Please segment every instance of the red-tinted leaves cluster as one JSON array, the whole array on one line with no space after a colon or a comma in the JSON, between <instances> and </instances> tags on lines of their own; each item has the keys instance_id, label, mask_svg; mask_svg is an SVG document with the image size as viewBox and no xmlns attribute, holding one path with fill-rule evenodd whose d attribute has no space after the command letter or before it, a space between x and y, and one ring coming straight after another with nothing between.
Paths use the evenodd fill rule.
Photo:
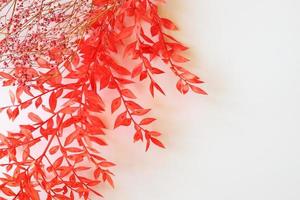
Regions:
<instances>
[{"instance_id":1,"label":"red-tinted leaves cluster","mask_svg":"<svg viewBox=\"0 0 300 200\"><path fill-rule=\"evenodd\" d=\"M100 149L107 145L105 138L105 126L101 113L109 108L114 115L114 129L123 126L132 126L134 130L133 141L145 141L147 151L151 144L164 148L163 143L158 139L161 134L148 128L156 119L148 116L150 109L143 107L138 100L138 96L131 87L146 82L153 97L157 92L165 94L163 88L156 80L157 76L171 70L178 80L176 87L184 95L190 90L200 94L207 94L196 85L203 83L200 79L182 66L188 59L181 54L187 48L167 33L178 28L168 19L160 17L158 13L158 5L163 0L107 0L79 1L75 0L61 1L0 1L1 8L14 9L4 15L6 20L0 24L5 35L0 48L2 70L0 74L3 85L13 87L9 94L12 104L1 109L12 121L25 112L29 122L19 125L19 131L0 135L0 151L1 165L6 171L0 179L0 194L8 199L62 199L88 199L92 193L101 196L96 186L103 182L114 186L110 169L115 164L103 158ZM104 102L105 89L115 95L111 102ZM31 9L28 5L34 5L36 9ZM23 37L24 32L29 33ZM66 28L62 29L63 24Z\"/></svg>"}]
</instances>

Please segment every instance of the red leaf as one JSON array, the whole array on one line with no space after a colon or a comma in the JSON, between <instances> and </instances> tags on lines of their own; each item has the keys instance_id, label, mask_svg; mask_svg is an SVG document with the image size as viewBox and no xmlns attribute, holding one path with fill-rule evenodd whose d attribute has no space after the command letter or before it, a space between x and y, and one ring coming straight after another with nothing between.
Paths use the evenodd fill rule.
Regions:
<instances>
[{"instance_id":1,"label":"red leaf","mask_svg":"<svg viewBox=\"0 0 300 200\"><path fill-rule=\"evenodd\" d=\"M190 60L178 54L173 54L171 58L172 58L173 61L180 63L188 62Z\"/></svg>"},{"instance_id":2,"label":"red leaf","mask_svg":"<svg viewBox=\"0 0 300 200\"><path fill-rule=\"evenodd\" d=\"M137 109L135 110L130 114L135 115L141 116L146 114L150 111L152 110L150 109Z\"/></svg>"},{"instance_id":3,"label":"red leaf","mask_svg":"<svg viewBox=\"0 0 300 200\"><path fill-rule=\"evenodd\" d=\"M146 118L144 119L138 124L143 125L147 125L151 123L157 119L154 118Z\"/></svg>"},{"instance_id":4,"label":"red leaf","mask_svg":"<svg viewBox=\"0 0 300 200\"><path fill-rule=\"evenodd\" d=\"M1 185L1 188L0 188L3 193L8 196L15 196L16 195L11 189L7 187L2 187Z\"/></svg>"},{"instance_id":5,"label":"red leaf","mask_svg":"<svg viewBox=\"0 0 300 200\"><path fill-rule=\"evenodd\" d=\"M78 167L77 167L73 170L78 171L83 171L91 169L91 167L80 166Z\"/></svg>"},{"instance_id":6,"label":"red leaf","mask_svg":"<svg viewBox=\"0 0 300 200\"><path fill-rule=\"evenodd\" d=\"M136 97L131 90L127 89L124 89L121 91L122 95L123 95L128 98L135 99L136 99Z\"/></svg>"},{"instance_id":7,"label":"red leaf","mask_svg":"<svg viewBox=\"0 0 300 200\"><path fill-rule=\"evenodd\" d=\"M79 118L72 117L68 119L62 123L62 128L66 128L78 122L79 120L80 122L80 118Z\"/></svg>"},{"instance_id":8,"label":"red leaf","mask_svg":"<svg viewBox=\"0 0 300 200\"><path fill-rule=\"evenodd\" d=\"M102 167L111 167L115 166L115 164L111 162L103 161L104 162L100 162L99 165Z\"/></svg>"},{"instance_id":9,"label":"red leaf","mask_svg":"<svg viewBox=\"0 0 300 200\"><path fill-rule=\"evenodd\" d=\"M21 96L24 90L23 87L18 87L15 93L17 99L20 104L21 101Z\"/></svg>"},{"instance_id":10,"label":"red leaf","mask_svg":"<svg viewBox=\"0 0 300 200\"><path fill-rule=\"evenodd\" d=\"M148 75L147 71L142 71L140 74L140 81L141 81L147 78L148 76Z\"/></svg>"},{"instance_id":11,"label":"red leaf","mask_svg":"<svg viewBox=\"0 0 300 200\"><path fill-rule=\"evenodd\" d=\"M136 142L140 140L143 140L143 136L141 131L137 131L134 136L134 142Z\"/></svg>"},{"instance_id":12,"label":"red leaf","mask_svg":"<svg viewBox=\"0 0 300 200\"><path fill-rule=\"evenodd\" d=\"M134 81L126 79L120 78L114 78L121 84L125 84L123 85L127 84L131 84L135 82Z\"/></svg>"},{"instance_id":13,"label":"red leaf","mask_svg":"<svg viewBox=\"0 0 300 200\"><path fill-rule=\"evenodd\" d=\"M190 84L190 88L196 93L200 94L207 95L207 93L205 91L198 87L191 85Z\"/></svg>"},{"instance_id":14,"label":"red leaf","mask_svg":"<svg viewBox=\"0 0 300 200\"><path fill-rule=\"evenodd\" d=\"M27 100L29 101L25 101L25 102L21 104L21 109L24 109L28 107L32 104L32 100Z\"/></svg>"},{"instance_id":15,"label":"red leaf","mask_svg":"<svg viewBox=\"0 0 300 200\"><path fill-rule=\"evenodd\" d=\"M143 70L143 66L141 65L137 65L139 66L136 66L133 70L131 75L132 77L133 78L141 74L142 70Z\"/></svg>"},{"instance_id":16,"label":"red leaf","mask_svg":"<svg viewBox=\"0 0 300 200\"><path fill-rule=\"evenodd\" d=\"M39 200L40 198L38 194L38 191L33 188L32 188L29 194L32 199L35 200Z\"/></svg>"},{"instance_id":17,"label":"red leaf","mask_svg":"<svg viewBox=\"0 0 300 200\"><path fill-rule=\"evenodd\" d=\"M121 97L117 97L119 98L114 99L111 104L111 113L113 113L120 107L121 103Z\"/></svg>"},{"instance_id":18,"label":"red leaf","mask_svg":"<svg viewBox=\"0 0 300 200\"><path fill-rule=\"evenodd\" d=\"M136 47L137 42L135 42L137 41L133 42L128 45L127 46L124 51L123 57L124 57L129 54L134 52Z\"/></svg>"},{"instance_id":19,"label":"red leaf","mask_svg":"<svg viewBox=\"0 0 300 200\"><path fill-rule=\"evenodd\" d=\"M61 157L60 157L57 159L56 160L53 164L53 167L56 168L60 166L61 166L62 163L64 158L62 155Z\"/></svg>"},{"instance_id":20,"label":"red leaf","mask_svg":"<svg viewBox=\"0 0 300 200\"><path fill-rule=\"evenodd\" d=\"M154 83L154 87L164 95L165 95L164 91L162 90L160 86L156 83Z\"/></svg>"},{"instance_id":21,"label":"red leaf","mask_svg":"<svg viewBox=\"0 0 300 200\"><path fill-rule=\"evenodd\" d=\"M124 124L124 122L126 118L127 112L126 111L122 113L118 115L118 116L115 121L114 128L116 128Z\"/></svg>"},{"instance_id":22,"label":"red leaf","mask_svg":"<svg viewBox=\"0 0 300 200\"><path fill-rule=\"evenodd\" d=\"M11 108L8 108L6 111L8 118L11 119L12 117L12 112Z\"/></svg>"},{"instance_id":23,"label":"red leaf","mask_svg":"<svg viewBox=\"0 0 300 200\"><path fill-rule=\"evenodd\" d=\"M59 149L59 145L55 145L57 146L53 146L49 151L50 154L52 155L56 153Z\"/></svg>"},{"instance_id":24,"label":"red leaf","mask_svg":"<svg viewBox=\"0 0 300 200\"><path fill-rule=\"evenodd\" d=\"M155 138L152 138L151 136L151 142L158 146L162 148L166 148L165 147L162 143L162 142Z\"/></svg>"},{"instance_id":25,"label":"red leaf","mask_svg":"<svg viewBox=\"0 0 300 200\"><path fill-rule=\"evenodd\" d=\"M158 24L154 25L152 25L151 28L150 32L151 30L151 35L154 36L158 35L160 28Z\"/></svg>"},{"instance_id":26,"label":"red leaf","mask_svg":"<svg viewBox=\"0 0 300 200\"><path fill-rule=\"evenodd\" d=\"M54 112L56 108L57 102L56 93L54 92L52 92L49 99L49 105L52 112Z\"/></svg>"},{"instance_id":27,"label":"red leaf","mask_svg":"<svg viewBox=\"0 0 300 200\"><path fill-rule=\"evenodd\" d=\"M120 40L125 39L131 36L134 28L136 26L132 26L124 28L123 28L121 32L117 35L117 40Z\"/></svg>"},{"instance_id":28,"label":"red leaf","mask_svg":"<svg viewBox=\"0 0 300 200\"><path fill-rule=\"evenodd\" d=\"M126 101L125 103L128 108L133 111L137 109L143 109L140 105L132 101Z\"/></svg>"},{"instance_id":29,"label":"red leaf","mask_svg":"<svg viewBox=\"0 0 300 200\"><path fill-rule=\"evenodd\" d=\"M99 128L106 128L105 125L101 119L101 118L94 116L90 115L92 116L89 116L89 119L93 125Z\"/></svg>"},{"instance_id":30,"label":"red leaf","mask_svg":"<svg viewBox=\"0 0 300 200\"><path fill-rule=\"evenodd\" d=\"M165 72L157 68L153 67L149 70L151 70L151 73L156 74L161 74Z\"/></svg>"},{"instance_id":31,"label":"red leaf","mask_svg":"<svg viewBox=\"0 0 300 200\"><path fill-rule=\"evenodd\" d=\"M65 148L66 151L73 152L82 152L83 150L79 148L73 147L68 147L70 148Z\"/></svg>"},{"instance_id":32,"label":"red leaf","mask_svg":"<svg viewBox=\"0 0 300 200\"><path fill-rule=\"evenodd\" d=\"M106 181L110 184L112 188L114 188L114 184L112 178L110 176L110 174L109 176L106 172L103 176L105 177L103 177L104 181Z\"/></svg>"},{"instance_id":33,"label":"red leaf","mask_svg":"<svg viewBox=\"0 0 300 200\"><path fill-rule=\"evenodd\" d=\"M165 18L161 18L161 21L164 27L170 30L176 30L177 28L175 24L170 20Z\"/></svg>"},{"instance_id":34,"label":"red leaf","mask_svg":"<svg viewBox=\"0 0 300 200\"><path fill-rule=\"evenodd\" d=\"M90 140L98 144L99 145L106 146L107 144L105 141L97 137L89 137Z\"/></svg>"},{"instance_id":35,"label":"red leaf","mask_svg":"<svg viewBox=\"0 0 300 200\"><path fill-rule=\"evenodd\" d=\"M188 92L189 88L188 86L190 86L181 79L177 82L176 86L179 92L183 93L181 94L186 94Z\"/></svg>"},{"instance_id":36,"label":"red leaf","mask_svg":"<svg viewBox=\"0 0 300 200\"><path fill-rule=\"evenodd\" d=\"M151 131L147 133L152 137L153 135L153 137L157 137L161 136L161 133L155 131Z\"/></svg>"},{"instance_id":37,"label":"red leaf","mask_svg":"<svg viewBox=\"0 0 300 200\"><path fill-rule=\"evenodd\" d=\"M173 43L167 43L167 45L171 47L174 51L184 51L188 49L189 48L177 42Z\"/></svg>"},{"instance_id":38,"label":"red leaf","mask_svg":"<svg viewBox=\"0 0 300 200\"><path fill-rule=\"evenodd\" d=\"M154 88L155 88L161 93L164 95L166 94L164 92L159 85L155 82L151 82L150 85L150 91L152 96L154 97Z\"/></svg>"},{"instance_id":39,"label":"red leaf","mask_svg":"<svg viewBox=\"0 0 300 200\"><path fill-rule=\"evenodd\" d=\"M146 35L145 34L143 29L141 27L141 33L140 33L144 40L149 43L154 43L152 39L151 39Z\"/></svg>"},{"instance_id":40,"label":"red leaf","mask_svg":"<svg viewBox=\"0 0 300 200\"><path fill-rule=\"evenodd\" d=\"M38 108L42 103L42 98L40 97L38 98L37 99L35 103L35 107Z\"/></svg>"},{"instance_id":41,"label":"red leaf","mask_svg":"<svg viewBox=\"0 0 300 200\"><path fill-rule=\"evenodd\" d=\"M42 58L37 58L37 60L36 61L38 65L42 68L49 68L52 66L48 63L49 62L44 59Z\"/></svg>"},{"instance_id":42,"label":"red leaf","mask_svg":"<svg viewBox=\"0 0 300 200\"><path fill-rule=\"evenodd\" d=\"M146 151L148 151L150 146L150 139L147 139L146 146Z\"/></svg>"},{"instance_id":43,"label":"red leaf","mask_svg":"<svg viewBox=\"0 0 300 200\"><path fill-rule=\"evenodd\" d=\"M67 108L63 108L60 112L64 114L71 114L78 110L78 107L65 107Z\"/></svg>"},{"instance_id":44,"label":"red leaf","mask_svg":"<svg viewBox=\"0 0 300 200\"><path fill-rule=\"evenodd\" d=\"M110 65L114 71L115 71L119 74L124 75L129 75L131 74L129 70L128 70L124 67L117 64L113 61L111 61Z\"/></svg>"},{"instance_id":45,"label":"red leaf","mask_svg":"<svg viewBox=\"0 0 300 200\"><path fill-rule=\"evenodd\" d=\"M109 0L94 0L92 1L93 5L98 6L102 6L108 3Z\"/></svg>"},{"instance_id":46,"label":"red leaf","mask_svg":"<svg viewBox=\"0 0 300 200\"><path fill-rule=\"evenodd\" d=\"M9 74L4 72L0 72L0 76L6 79L14 79L14 77Z\"/></svg>"},{"instance_id":47,"label":"red leaf","mask_svg":"<svg viewBox=\"0 0 300 200\"><path fill-rule=\"evenodd\" d=\"M11 118L13 120L15 120L19 114L19 110L18 107L16 108L12 111Z\"/></svg>"},{"instance_id":48,"label":"red leaf","mask_svg":"<svg viewBox=\"0 0 300 200\"><path fill-rule=\"evenodd\" d=\"M39 116L32 112L31 111L28 115L29 119L33 121L34 122L38 123L42 123L43 121L42 120Z\"/></svg>"},{"instance_id":49,"label":"red leaf","mask_svg":"<svg viewBox=\"0 0 300 200\"><path fill-rule=\"evenodd\" d=\"M76 138L79 134L81 132L79 130L75 130L75 131L71 133L71 134L67 136L65 141L64 146L66 146L72 143Z\"/></svg>"}]
</instances>

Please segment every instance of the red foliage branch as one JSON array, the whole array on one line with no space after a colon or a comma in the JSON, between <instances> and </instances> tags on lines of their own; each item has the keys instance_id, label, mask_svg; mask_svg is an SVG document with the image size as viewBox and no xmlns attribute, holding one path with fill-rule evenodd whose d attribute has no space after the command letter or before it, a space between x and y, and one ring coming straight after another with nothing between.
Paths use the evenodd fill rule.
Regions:
<instances>
[{"instance_id":1,"label":"red foliage branch","mask_svg":"<svg viewBox=\"0 0 300 200\"><path fill-rule=\"evenodd\" d=\"M167 33L178 28L168 19L160 17L158 13L158 5L163 0L93 0L93 2L72 0L66 1L32 1L24 2L1 0L2 10L7 7L12 10L3 16L9 22L0 24L0 30L5 30L5 36L1 43L0 52L4 68L0 75L4 86L14 86L15 90L10 95L12 105L1 108L12 121L28 108L38 110L27 114L29 123L19 125L19 131L0 135L0 157L3 161L1 165L6 171L0 179L0 190L5 196L14 199L41 199L44 193L48 199L88 199L92 193L101 196L95 187L104 181L114 187L111 169L115 164L104 159L99 150L101 146L106 146L104 124L101 115L108 103L103 101L104 90L110 90L117 96L110 103L111 113L118 112L113 128L132 125L135 130L134 141L145 141L147 151L152 143L164 149L163 143L159 139L161 133L149 129L149 126L156 118L146 117L150 110L141 106L136 95L130 86L148 81L150 94L154 97L155 91L165 94L163 89L156 80L156 76L165 73L168 69L178 78L177 89L184 95L190 90L200 94L207 94L195 85L203 83L200 79L182 66L188 59L180 54L188 48ZM17 25L17 21L24 12L26 18ZM29 5L33 5L41 10L30 10ZM27 36L21 40L23 32L27 30ZM135 63L132 69L126 62ZM64 25L65 29L60 28Z\"/></svg>"}]
</instances>

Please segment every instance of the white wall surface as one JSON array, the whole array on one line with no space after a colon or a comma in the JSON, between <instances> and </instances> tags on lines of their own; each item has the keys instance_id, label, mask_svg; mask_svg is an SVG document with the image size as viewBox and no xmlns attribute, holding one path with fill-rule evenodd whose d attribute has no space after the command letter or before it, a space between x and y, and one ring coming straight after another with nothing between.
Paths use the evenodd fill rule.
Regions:
<instances>
[{"instance_id":1,"label":"white wall surface","mask_svg":"<svg viewBox=\"0 0 300 200\"><path fill-rule=\"evenodd\" d=\"M163 15L168 16L176 21L181 30L175 35L191 48L187 54L192 60L188 68L200 75L206 82L204 87L209 94L208 96L200 96L193 94L182 96L176 92L174 86L170 87L167 97L160 97L155 99L153 115L160 119L155 124L157 130L164 132L163 140L167 146L166 150L151 148L151 152L145 153L143 144L132 145L131 133L110 131L109 140L111 147L109 154L111 160L119 164L115 169L116 189L104 188L103 194L107 200L300 200L300 115L300 0L169 0L167 5L161 11ZM9 127L1 118L3 125L1 129Z\"/></svg>"}]
</instances>

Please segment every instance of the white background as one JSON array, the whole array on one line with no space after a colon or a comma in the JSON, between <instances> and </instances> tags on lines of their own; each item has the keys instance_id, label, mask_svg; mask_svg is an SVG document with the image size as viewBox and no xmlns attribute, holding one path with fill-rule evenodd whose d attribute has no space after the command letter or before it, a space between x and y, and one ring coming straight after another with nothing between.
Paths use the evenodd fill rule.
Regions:
<instances>
[{"instance_id":1,"label":"white background","mask_svg":"<svg viewBox=\"0 0 300 200\"><path fill-rule=\"evenodd\" d=\"M160 97L155 99L153 115L159 118L155 128L164 133L163 140L167 146L166 150L151 148L151 152L145 153L143 144L132 145L131 133L112 132L109 136L111 145L110 158L119 165L114 169L116 186L114 190L107 187L103 192L106 200L300 200L300 127L299 122L300 104L300 0L169 0L168 4L161 10L162 15L167 16L176 21L181 30L174 35L191 48L186 54L193 60L188 65L190 69L201 76L206 82L204 87L209 94L207 97L190 94L184 97L175 92L175 86L170 87L167 97Z\"/></svg>"},{"instance_id":2,"label":"white background","mask_svg":"<svg viewBox=\"0 0 300 200\"><path fill-rule=\"evenodd\" d=\"M130 139L126 144L119 136L113 137L116 146L114 158L118 163L115 180L117 185L115 190L108 189L104 194L108 200L254 200L300 200L300 192L300 86L300 0L169 0L167 5L162 10L163 15L171 17L179 25L180 30L176 35L179 39L191 47L188 54L192 59L190 69L199 74L206 81L205 88L210 95L205 97L191 94L182 98L178 93L169 92L167 98L156 98L156 115L160 119L157 123L157 128L165 133L164 140L168 148L162 151L153 149L148 153L144 153L142 146L133 146Z\"/></svg>"}]
</instances>

